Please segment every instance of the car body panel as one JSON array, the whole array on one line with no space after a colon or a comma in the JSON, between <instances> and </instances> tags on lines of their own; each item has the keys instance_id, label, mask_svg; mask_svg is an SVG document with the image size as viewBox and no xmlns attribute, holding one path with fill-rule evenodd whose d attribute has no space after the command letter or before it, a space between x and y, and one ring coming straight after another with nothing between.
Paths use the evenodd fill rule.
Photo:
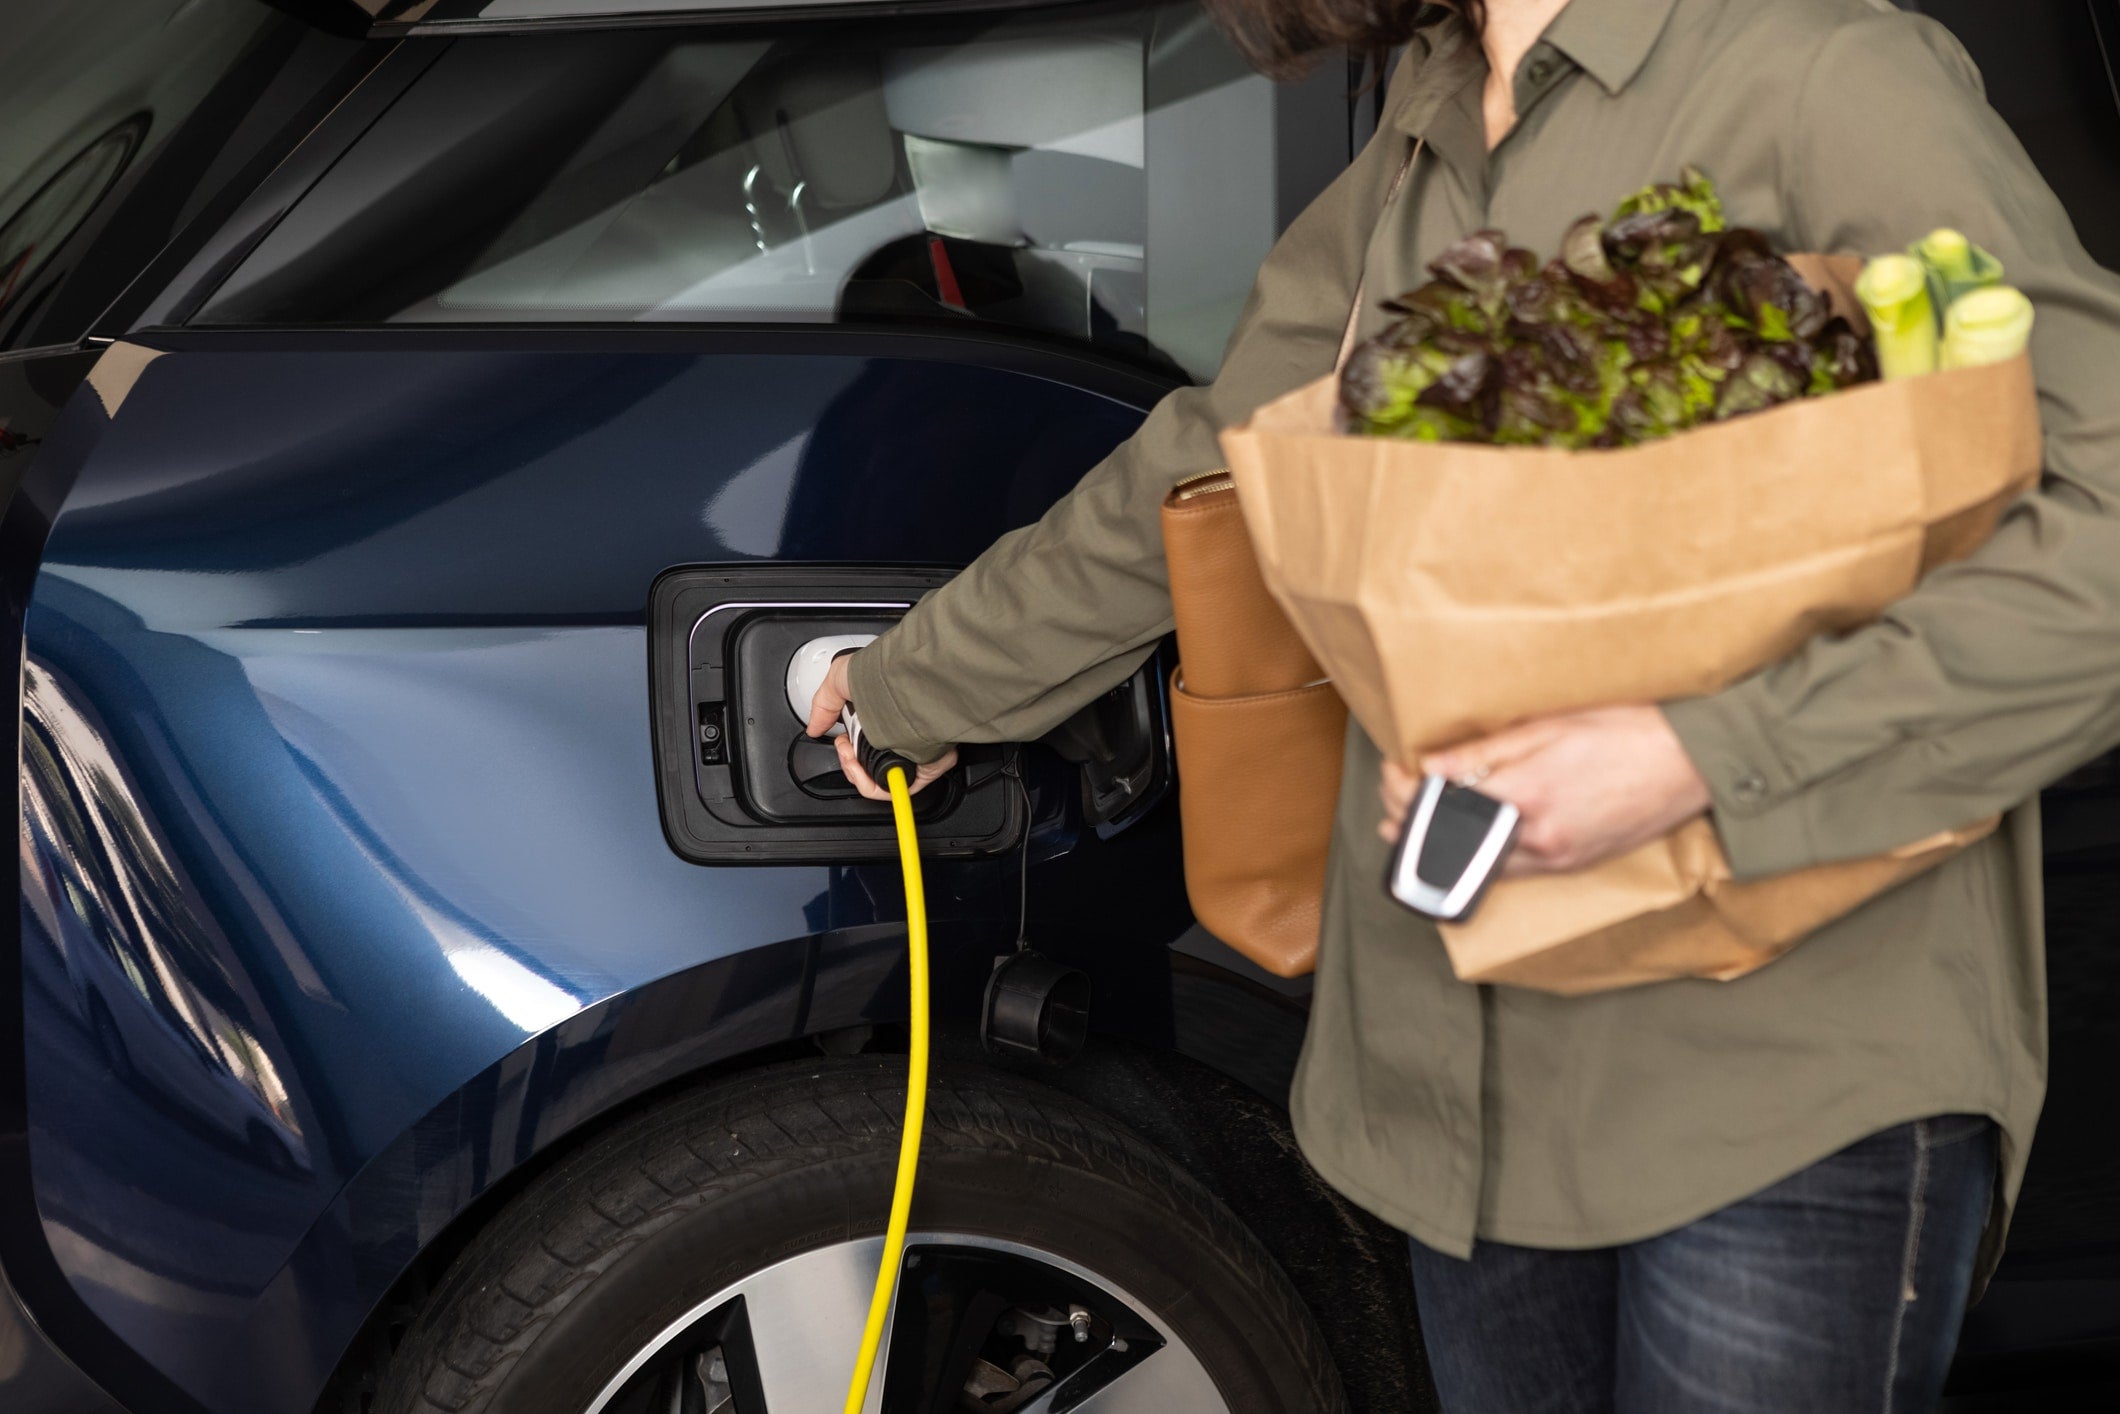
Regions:
<instances>
[{"instance_id":1,"label":"car body panel","mask_svg":"<svg viewBox=\"0 0 2120 1414\"><path fill-rule=\"evenodd\" d=\"M901 934L896 874L887 866L708 869L684 863L663 840L648 752L644 600L658 572L689 559L960 561L1047 503L1134 425L1140 409L1045 378L962 362L823 354L739 355L597 347L506 352L426 349L184 349L148 361L84 460L49 539L26 626L23 929L31 1160L43 1229L70 1281L103 1321L215 1410L268 1410L315 1384L394 1271L358 1252L404 1249L423 1210L399 1207L378 1236L363 1171L441 1106L460 1143L504 1130L533 1149L563 1129L458 1113L480 1076L536 1113L569 1110L565 1094L510 1089L609 1037L575 1018L604 998L656 1012L651 982L684 974L716 1004L680 1013L690 1064L877 1016L878 976L853 986L851 1010L823 980L889 965ZM936 923L990 956L1015 936L1011 859L937 864ZM1186 926L1168 850L1153 852L1167 906L1140 914L1153 946ZM368 1180L396 1200L433 1179L387 1160ZM372 1275L319 1304L323 1272ZM868 433L885 409L906 420L891 440ZM719 983L697 969L741 957Z\"/></svg>"},{"instance_id":2,"label":"car body panel","mask_svg":"<svg viewBox=\"0 0 2120 1414\"><path fill-rule=\"evenodd\" d=\"M123 1414L122 1407L71 1363L46 1339L4 1276L0 1274L0 1349L9 1353L9 1366L0 1383L10 1414Z\"/></svg>"}]
</instances>

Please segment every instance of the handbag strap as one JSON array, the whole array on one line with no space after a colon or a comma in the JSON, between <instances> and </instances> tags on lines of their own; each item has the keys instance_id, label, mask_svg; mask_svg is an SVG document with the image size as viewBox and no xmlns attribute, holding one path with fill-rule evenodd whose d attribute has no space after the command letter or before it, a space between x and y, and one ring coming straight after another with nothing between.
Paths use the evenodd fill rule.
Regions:
<instances>
[{"instance_id":1,"label":"handbag strap","mask_svg":"<svg viewBox=\"0 0 2120 1414\"><path fill-rule=\"evenodd\" d=\"M1345 366L1355 347L1357 331L1366 293L1366 269L1357 284L1353 301L1334 366L1336 372ZM1388 211L1425 147L1426 139L1423 135L1416 142L1397 171L1387 191L1383 208Z\"/></svg>"}]
</instances>

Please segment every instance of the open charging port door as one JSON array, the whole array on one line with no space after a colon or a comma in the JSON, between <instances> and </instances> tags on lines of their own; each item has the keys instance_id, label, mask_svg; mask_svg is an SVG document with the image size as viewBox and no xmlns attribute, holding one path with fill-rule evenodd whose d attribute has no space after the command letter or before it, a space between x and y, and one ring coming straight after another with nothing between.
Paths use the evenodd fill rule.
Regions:
<instances>
[{"instance_id":1,"label":"open charging port door","mask_svg":"<svg viewBox=\"0 0 2120 1414\"><path fill-rule=\"evenodd\" d=\"M866 567L766 565L682 568L661 575L650 595L651 687L658 790L666 836L679 855L702 864L883 861L897 857L889 806L863 799L845 782L830 741L810 739L788 697L791 663L818 640L861 641L885 631L923 594L948 580L949 571ZM1018 746L981 745L962 748L960 767L914 799L923 849L943 858L990 855L1016 847L1027 825Z\"/></svg>"}]
</instances>

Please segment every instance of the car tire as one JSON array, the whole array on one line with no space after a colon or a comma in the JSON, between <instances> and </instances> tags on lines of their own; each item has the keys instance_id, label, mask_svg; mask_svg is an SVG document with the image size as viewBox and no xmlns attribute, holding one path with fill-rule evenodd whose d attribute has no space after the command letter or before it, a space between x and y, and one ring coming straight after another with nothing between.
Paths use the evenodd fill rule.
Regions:
<instances>
[{"instance_id":1,"label":"car tire","mask_svg":"<svg viewBox=\"0 0 2120 1414\"><path fill-rule=\"evenodd\" d=\"M513 1199L448 1269L383 1373L373 1408L383 1414L582 1414L657 1337L715 1293L799 1252L881 1234L888 1208L905 1095L902 1058L857 1057L777 1066L729 1080L641 1115L561 1161ZM1155 1148L1076 1101L993 1069L937 1067L931 1086L912 1231L976 1235L1051 1256L1112 1282L1196 1356L1227 1409L1252 1414L1336 1414L1346 1408L1339 1379L1310 1313L1255 1237L1214 1197Z\"/></svg>"}]
</instances>

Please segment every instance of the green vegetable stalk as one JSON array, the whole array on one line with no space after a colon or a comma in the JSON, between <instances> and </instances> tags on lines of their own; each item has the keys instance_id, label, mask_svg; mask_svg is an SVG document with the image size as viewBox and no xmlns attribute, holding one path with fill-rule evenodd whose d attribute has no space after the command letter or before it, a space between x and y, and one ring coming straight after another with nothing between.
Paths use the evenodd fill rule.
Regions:
<instances>
[{"instance_id":1,"label":"green vegetable stalk","mask_svg":"<svg viewBox=\"0 0 2120 1414\"><path fill-rule=\"evenodd\" d=\"M1975 245L1961 232L1946 228L1936 231L1910 248L1908 254L1924 266L1934 307L1940 318L1963 296L1976 290L1995 287L2002 283L2005 273L2002 263L1990 253Z\"/></svg>"},{"instance_id":2,"label":"green vegetable stalk","mask_svg":"<svg viewBox=\"0 0 2120 1414\"><path fill-rule=\"evenodd\" d=\"M1937 313L1923 262L1911 256L1889 255L1870 261L1856 285L1856 293L1870 316L1879 364L1885 379L1915 378L1938 370L1940 356Z\"/></svg>"},{"instance_id":3,"label":"green vegetable stalk","mask_svg":"<svg viewBox=\"0 0 2120 1414\"><path fill-rule=\"evenodd\" d=\"M1959 298L1950 308L1941 352L1941 366L1946 369L1979 367L2011 360L2028 350L2035 309L2028 298L2013 287L1978 289Z\"/></svg>"}]
</instances>

